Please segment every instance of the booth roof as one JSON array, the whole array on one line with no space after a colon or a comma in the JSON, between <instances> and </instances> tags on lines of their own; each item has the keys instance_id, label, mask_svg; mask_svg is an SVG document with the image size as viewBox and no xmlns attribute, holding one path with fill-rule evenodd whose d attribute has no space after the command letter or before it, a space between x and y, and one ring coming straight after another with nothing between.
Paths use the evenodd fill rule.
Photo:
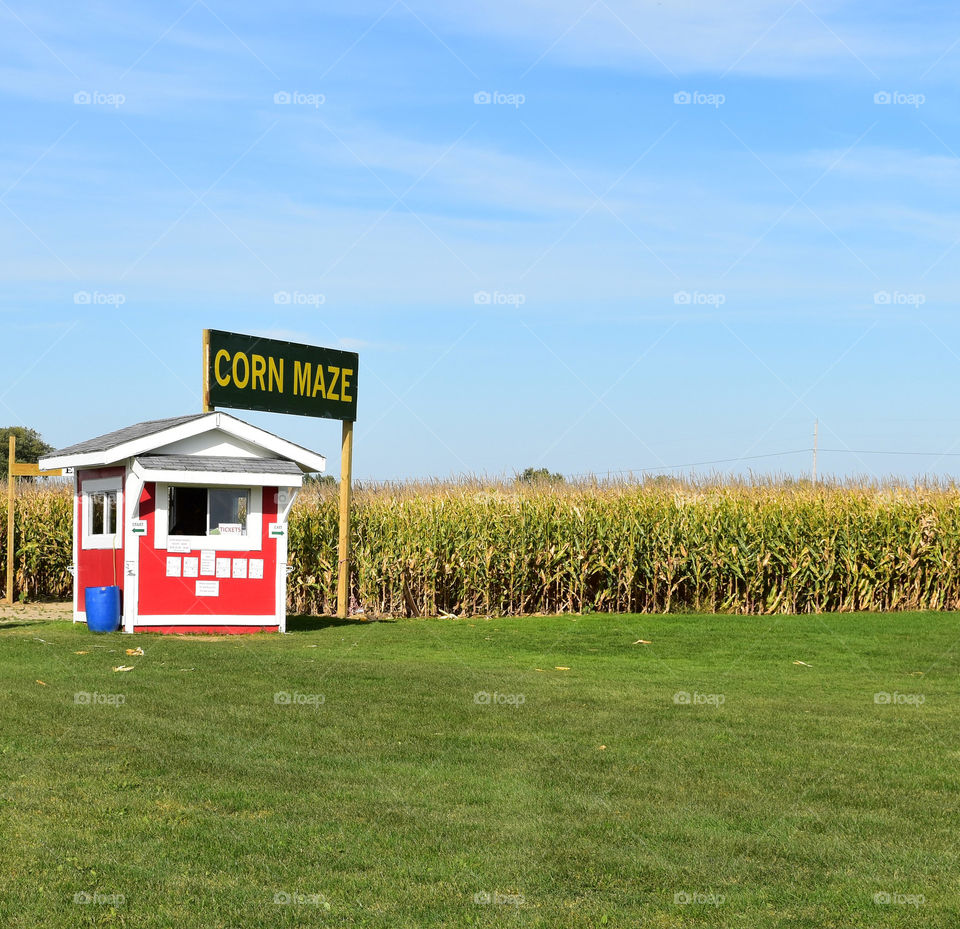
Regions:
<instances>
[{"instance_id":1,"label":"booth roof","mask_svg":"<svg viewBox=\"0 0 960 929\"><path fill-rule=\"evenodd\" d=\"M130 441L145 437L210 415L208 412L144 422L132 425L52 452L43 457L50 458L69 455L106 451Z\"/></svg>"},{"instance_id":2,"label":"booth roof","mask_svg":"<svg viewBox=\"0 0 960 929\"><path fill-rule=\"evenodd\" d=\"M302 472L296 462L278 458L249 458L217 456L155 455L139 455L135 460L148 470L164 470L210 472L287 474L300 476Z\"/></svg>"},{"instance_id":3,"label":"booth roof","mask_svg":"<svg viewBox=\"0 0 960 929\"><path fill-rule=\"evenodd\" d=\"M323 456L221 411L211 411L182 416L138 423L50 453L41 459L41 466L46 468L67 467L102 467L124 458L162 453L162 448L180 440L218 430L241 441L261 448L267 458L284 459L295 464L302 471L325 471L325 460Z\"/></svg>"}]
</instances>

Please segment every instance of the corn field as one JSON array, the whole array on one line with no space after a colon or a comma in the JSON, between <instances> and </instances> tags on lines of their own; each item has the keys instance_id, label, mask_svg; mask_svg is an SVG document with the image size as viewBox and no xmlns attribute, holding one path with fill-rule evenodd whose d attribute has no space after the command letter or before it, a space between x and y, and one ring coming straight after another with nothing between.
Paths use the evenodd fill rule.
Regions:
<instances>
[{"instance_id":1,"label":"corn field","mask_svg":"<svg viewBox=\"0 0 960 929\"><path fill-rule=\"evenodd\" d=\"M485 615L599 611L632 612L698 611L767 613L960 608L960 488L953 485L819 484L780 482L670 482L659 479L640 484L518 485L476 482L358 487L353 511L351 609L371 615ZM18 499L16 556L17 588L30 597L69 597L71 500L66 488L21 487ZM289 609L293 613L325 614L335 611L338 507L336 487L308 487L301 493L290 517Z\"/></svg>"},{"instance_id":2,"label":"corn field","mask_svg":"<svg viewBox=\"0 0 960 929\"><path fill-rule=\"evenodd\" d=\"M71 532L73 513L71 488L65 485L39 485L20 480L17 487L16 516L14 543L14 590L24 599L71 599L72 579L68 569L72 563ZM1 482L2 496L0 504L0 587L5 591L7 555L7 485Z\"/></svg>"}]
</instances>

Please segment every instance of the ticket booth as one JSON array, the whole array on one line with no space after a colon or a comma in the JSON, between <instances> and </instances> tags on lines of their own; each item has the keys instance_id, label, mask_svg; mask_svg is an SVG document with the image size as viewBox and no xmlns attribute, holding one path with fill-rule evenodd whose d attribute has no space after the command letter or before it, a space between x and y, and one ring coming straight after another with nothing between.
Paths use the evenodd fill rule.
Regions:
<instances>
[{"instance_id":1,"label":"ticket booth","mask_svg":"<svg viewBox=\"0 0 960 929\"><path fill-rule=\"evenodd\" d=\"M140 423L51 453L40 461L41 469L74 468L73 572L74 622L86 622L84 588L114 585L121 587L123 631L226 633L286 630L287 518L306 473L325 471L325 457L222 412L212 412Z\"/></svg>"}]
</instances>

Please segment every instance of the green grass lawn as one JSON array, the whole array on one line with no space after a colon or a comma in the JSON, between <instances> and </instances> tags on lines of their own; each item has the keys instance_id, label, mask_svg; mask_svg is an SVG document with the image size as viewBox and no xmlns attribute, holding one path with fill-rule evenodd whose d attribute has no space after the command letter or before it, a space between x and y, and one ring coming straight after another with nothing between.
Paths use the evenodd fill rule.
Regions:
<instances>
[{"instance_id":1,"label":"green grass lawn","mask_svg":"<svg viewBox=\"0 0 960 929\"><path fill-rule=\"evenodd\" d=\"M466 926L955 927L960 925L960 704L958 698L960 623L956 614L769 616L601 616L351 623L294 620L292 635L239 637L96 636L64 622L25 622L0 625L0 925L16 927L202 927L343 926L398 927Z\"/></svg>"}]
</instances>

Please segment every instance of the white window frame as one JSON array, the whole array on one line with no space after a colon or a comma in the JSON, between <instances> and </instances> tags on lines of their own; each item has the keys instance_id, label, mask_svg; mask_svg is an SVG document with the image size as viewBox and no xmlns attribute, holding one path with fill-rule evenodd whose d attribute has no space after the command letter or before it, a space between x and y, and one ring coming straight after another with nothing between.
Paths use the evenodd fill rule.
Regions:
<instances>
[{"instance_id":1,"label":"white window frame","mask_svg":"<svg viewBox=\"0 0 960 929\"><path fill-rule=\"evenodd\" d=\"M262 551L262 488L257 486L188 483L176 482L165 483L157 482L154 521L154 549L167 550L169 538L169 487L202 487L208 490L232 489L248 491L247 535L185 536L172 536L177 539L186 539L192 550L238 551Z\"/></svg>"},{"instance_id":2,"label":"white window frame","mask_svg":"<svg viewBox=\"0 0 960 929\"><path fill-rule=\"evenodd\" d=\"M123 477L117 477L85 480L81 481L82 509L82 526L81 545L82 549L116 549L122 536L123 524ZM117 524L112 532L95 534L92 531L92 495L107 492L117 494Z\"/></svg>"}]
</instances>

